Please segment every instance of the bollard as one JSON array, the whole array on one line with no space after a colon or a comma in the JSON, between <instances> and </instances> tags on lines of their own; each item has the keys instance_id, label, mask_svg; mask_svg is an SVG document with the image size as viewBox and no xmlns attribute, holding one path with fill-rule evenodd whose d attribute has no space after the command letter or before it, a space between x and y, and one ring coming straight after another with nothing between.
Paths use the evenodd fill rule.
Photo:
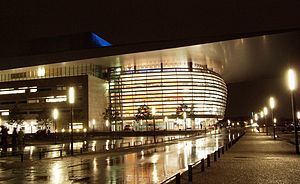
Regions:
<instances>
[{"instance_id":1,"label":"bollard","mask_svg":"<svg viewBox=\"0 0 300 184\"><path fill-rule=\"evenodd\" d=\"M224 146L222 146L222 154L224 154Z\"/></svg>"},{"instance_id":2,"label":"bollard","mask_svg":"<svg viewBox=\"0 0 300 184\"><path fill-rule=\"evenodd\" d=\"M177 172L176 177L176 184L180 184L181 182L181 178L179 177L181 177L179 172L178 174Z\"/></svg>"},{"instance_id":3,"label":"bollard","mask_svg":"<svg viewBox=\"0 0 300 184\"><path fill-rule=\"evenodd\" d=\"M225 146L225 150L228 151L228 143L226 143Z\"/></svg>"},{"instance_id":4,"label":"bollard","mask_svg":"<svg viewBox=\"0 0 300 184\"><path fill-rule=\"evenodd\" d=\"M220 158L221 149L219 147L218 150L218 158Z\"/></svg>"},{"instance_id":5,"label":"bollard","mask_svg":"<svg viewBox=\"0 0 300 184\"><path fill-rule=\"evenodd\" d=\"M192 165L188 165L188 181L191 182L192 182Z\"/></svg>"},{"instance_id":6,"label":"bollard","mask_svg":"<svg viewBox=\"0 0 300 184\"><path fill-rule=\"evenodd\" d=\"M81 147L80 149L80 154L84 153L83 152L83 149Z\"/></svg>"},{"instance_id":7,"label":"bollard","mask_svg":"<svg viewBox=\"0 0 300 184\"><path fill-rule=\"evenodd\" d=\"M201 172L204 172L205 168L205 160L203 159L201 159Z\"/></svg>"},{"instance_id":8,"label":"bollard","mask_svg":"<svg viewBox=\"0 0 300 184\"><path fill-rule=\"evenodd\" d=\"M25 161L24 160L24 154L22 153L20 154L21 158L21 162Z\"/></svg>"},{"instance_id":9,"label":"bollard","mask_svg":"<svg viewBox=\"0 0 300 184\"><path fill-rule=\"evenodd\" d=\"M230 140L228 147L230 150L231 146L231 142Z\"/></svg>"},{"instance_id":10,"label":"bollard","mask_svg":"<svg viewBox=\"0 0 300 184\"><path fill-rule=\"evenodd\" d=\"M62 157L62 150L60 150L60 157Z\"/></svg>"},{"instance_id":11,"label":"bollard","mask_svg":"<svg viewBox=\"0 0 300 184\"><path fill-rule=\"evenodd\" d=\"M214 155L214 161L217 161L217 152L215 150Z\"/></svg>"},{"instance_id":12,"label":"bollard","mask_svg":"<svg viewBox=\"0 0 300 184\"><path fill-rule=\"evenodd\" d=\"M40 150L39 154L39 158L41 161L42 157L42 152Z\"/></svg>"},{"instance_id":13,"label":"bollard","mask_svg":"<svg viewBox=\"0 0 300 184\"><path fill-rule=\"evenodd\" d=\"M207 167L210 167L210 155L207 155Z\"/></svg>"}]
</instances>

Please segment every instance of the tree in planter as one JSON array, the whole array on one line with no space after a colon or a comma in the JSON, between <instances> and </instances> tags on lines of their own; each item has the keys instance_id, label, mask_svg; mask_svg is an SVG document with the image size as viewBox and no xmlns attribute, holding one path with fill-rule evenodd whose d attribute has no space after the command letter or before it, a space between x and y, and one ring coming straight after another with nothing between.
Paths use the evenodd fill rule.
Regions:
<instances>
[{"instance_id":1,"label":"tree in planter","mask_svg":"<svg viewBox=\"0 0 300 184\"><path fill-rule=\"evenodd\" d=\"M183 118L183 113L186 112L187 112L187 110L188 106L184 104L180 104L176 109L176 118L184 119Z\"/></svg>"},{"instance_id":2,"label":"tree in planter","mask_svg":"<svg viewBox=\"0 0 300 184\"><path fill-rule=\"evenodd\" d=\"M187 113L188 106L184 104L180 104L176 109L176 115L175 113L176 118L183 119L184 119L184 115L183 115L185 111Z\"/></svg>"},{"instance_id":3,"label":"tree in planter","mask_svg":"<svg viewBox=\"0 0 300 184\"><path fill-rule=\"evenodd\" d=\"M121 119L119 111L115 110L112 110L112 106L111 105L107 108L105 108L105 112L103 114L103 118L105 121L108 120L110 124L110 132L111 130L111 122L113 122L114 121L116 125L118 121L121 121ZM123 123L122 125L122 130L123 128Z\"/></svg>"},{"instance_id":4,"label":"tree in planter","mask_svg":"<svg viewBox=\"0 0 300 184\"><path fill-rule=\"evenodd\" d=\"M10 110L8 119L7 123L11 125L17 124L16 125L18 126L23 124L24 120L24 118L20 111L20 110L17 106L16 104L11 110Z\"/></svg>"},{"instance_id":5,"label":"tree in planter","mask_svg":"<svg viewBox=\"0 0 300 184\"><path fill-rule=\"evenodd\" d=\"M139 122L141 120L146 120L146 129L148 132L148 120L152 118L151 110L150 110L149 106L148 106L144 104L145 105L142 105L137 109L138 111L135 117L137 122Z\"/></svg>"},{"instance_id":6,"label":"tree in planter","mask_svg":"<svg viewBox=\"0 0 300 184\"><path fill-rule=\"evenodd\" d=\"M44 131L45 130L49 129L47 128L50 127L53 122L53 119L52 119L50 111L48 111L48 110L44 108L43 110L38 113L37 120L38 125L44 127Z\"/></svg>"}]
</instances>

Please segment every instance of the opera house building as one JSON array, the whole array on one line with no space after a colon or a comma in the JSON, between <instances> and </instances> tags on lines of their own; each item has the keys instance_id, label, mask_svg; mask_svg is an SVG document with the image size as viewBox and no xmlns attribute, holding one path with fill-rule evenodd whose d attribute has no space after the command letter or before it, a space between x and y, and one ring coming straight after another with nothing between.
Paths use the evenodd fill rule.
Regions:
<instances>
[{"instance_id":1,"label":"opera house building","mask_svg":"<svg viewBox=\"0 0 300 184\"><path fill-rule=\"evenodd\" d=\"M71 119L71 110L74 111L73 124L74 131L121 131L126 127L130 127L136 131L165 130L184 130L205 128L211 126L224 117L227 97L227 87L222 77L223 63L211 56L212 51L201 45L186 47L109 56L59 62L50 64L9 69L0 71L0 106L1 124L7 125L11 116L19 115L24 121L21 126L25 128L26 133L34 132L41 128L38 120L44 114L48 114L50 119L52 110L57 107L59 113L56 130L60 132L69 131ZM68 101L68 89L73 86L75 90L75 103L71 106ZM55 129L52 123L50 127L51 131Z\"/></svg>"}]
</instances>

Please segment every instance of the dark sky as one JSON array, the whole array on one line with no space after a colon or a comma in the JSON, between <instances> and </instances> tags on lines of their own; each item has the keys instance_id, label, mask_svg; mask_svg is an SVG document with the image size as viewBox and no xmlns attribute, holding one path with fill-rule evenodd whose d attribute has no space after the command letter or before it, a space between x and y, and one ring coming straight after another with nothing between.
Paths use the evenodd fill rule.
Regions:
<instances>
[{"instance_id":1,"label":"dark sky","mask_svg":"<svg viewBox=\"0 0 300 184\"><path fill-rule=\"evenodd\" d=\"M120 1L115 0L105 1L96 0L76 1L46 1L13 1L0 1L0 66L20 66L57 61L56 57L45 54L34 59L15 59L14 62L9 62L11 58L18 56L32 50L27 46L38 47L41 42L36 40L43 40L43 45L47 45L52 40L60 36L71 35L80 35L87 32L96 32L113 44L112 51L103 50L104 55L131 52L159 48L165 48L210 42L285 31L300 30L300 0L261 0L257 1L241 0L229 0L225 1L205 0L176 1L172 0L158 1L136 1L132 0ZM279 81L282 81L283 71L290 65L295 65L300 70L299 62L300 58L299 53L299 31L282 36L263 37L233 42L234 44L223 45L226 51L227 64L224 76L230 82L235 84L229 84L229 94L227 115L232 116L246 115L259 108L265 103L267 96L272 93L282 100L282 109L277 111L285 117L288 112L288 105L286 95ZM69 57L81 57L81 55L69 54Z\"/></svg>"}]
</instances>

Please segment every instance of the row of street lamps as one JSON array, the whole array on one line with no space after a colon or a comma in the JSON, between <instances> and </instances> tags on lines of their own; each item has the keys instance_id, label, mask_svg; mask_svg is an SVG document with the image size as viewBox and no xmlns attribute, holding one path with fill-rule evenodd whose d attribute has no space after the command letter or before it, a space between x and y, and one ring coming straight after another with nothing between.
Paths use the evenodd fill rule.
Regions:
<instances>
[{"instance_id":1,"label":"row of street lamps","mask_svg":"<svg viewBox=\"0 0 300 184\"><path fill-rule=\"evenodd\" d=\"M288 88L290 92L291 100L292 113L292 117L294 125L295 143L296 154L299 154L299 149L298 132L298 122L300 118L300 112L297 113L296 110L296 104L295 97L294 93L297 87L297 80L296 73L293 69L289 69L287 73L287 80ZM273 123L273 135L274 141L276 138L275 132L276 128L276 118L274 118L274 112L273 112L276 105L275 99L274 97L270 97L269 100L269 106L271 110L271 116ZM266 121L266 117L268 114L268 108L266 107L265 106L261 112L260 110L260 114L261 118L264 118L264 122L266 123L266 132L268 136L268 122ZM257 121L259 117L256 113L254 116L255 121ZM296 116L296 114L298 116L298 120Z\"/></svg>"}]
</instances>

